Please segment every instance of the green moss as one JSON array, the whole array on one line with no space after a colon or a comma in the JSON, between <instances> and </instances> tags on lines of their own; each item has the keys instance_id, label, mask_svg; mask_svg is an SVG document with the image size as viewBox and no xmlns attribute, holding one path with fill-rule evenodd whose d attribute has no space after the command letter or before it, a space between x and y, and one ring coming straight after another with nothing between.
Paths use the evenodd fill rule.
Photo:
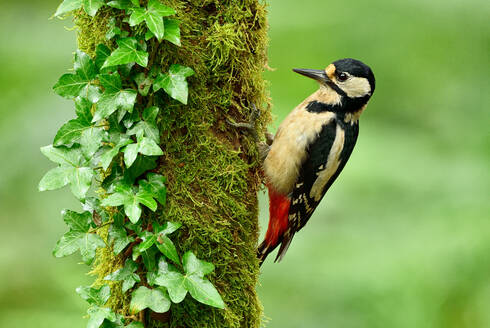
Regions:
<instances>
[{"instance_id":1,"label":"green moss","mask_svg":"<svg viewBox=\"0 0 490 328\"><path fill-rule=\"evenodd\" d=\"M194 251L198 257L216 264L216 270L210 278L220 292L226 304L225 310L215 309L201 304L188 297L181 303L171 307L170 321L165 323L149 321L147 327L260 327L261 307L255 291L259 272L256 251L258 232L256 193L260 185L258 159L254 140L226 124L224 120L247 121L253 104L268 109L268 98L262 73L266 65L267 27L265 6L256 0L230 0L226 1L196 0L171 0L162 2L176 9L181 23L182 47L177 47L165 41L159 45L155 43L150 47L150 54L164 71L172 64L177 63L192 67L197 73L189 79L189 104L184 107L161 93L154 102L162 109L160 115L161 145L164 152L157 170L168 178L168 203L164 211L158 215L160 220L180 221L184 226L174 239L181 254L188 249ZM76 23L80 30L78 39L80 49L93 55L97 44L105 41L106 25L114 11L106 9L93 18L77 12ZM99 279L122 265L123 259L113 256L110 250L99 250L94 270ZM128 298L120 293L120 286L114 283L110 306L126 314ZM262 130L270 120L270 112L264 109L257 126Z\"/></svg>"},{"instance_id":2,"label":"green moss","mask_svg":"<svg viewBox=\"0 0 490 328\"><path fill-rule=\"evenodd\" d=\"M104 6L97 14L95 18L88 15L81 9L74 13L76 26L78 30L78 35L77 39L78 43L78 48L91 56L95 56L95 51L98 44L103 43L108 43L105 37L108 29L108 24L111 18L116 16L116 12Z\"/></svg>"}]
</instances>

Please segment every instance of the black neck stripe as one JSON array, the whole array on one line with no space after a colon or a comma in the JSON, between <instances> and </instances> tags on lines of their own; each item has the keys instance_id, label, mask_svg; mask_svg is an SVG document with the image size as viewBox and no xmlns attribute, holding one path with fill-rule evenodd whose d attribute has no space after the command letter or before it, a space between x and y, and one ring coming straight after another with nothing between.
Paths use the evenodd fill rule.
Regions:
<instances>
[{"instance_id":1,"label":"black neck stripe","mask_svg":"<svg viewBox=\"0 0 490 328\"><path fill-rule=\"evenodd\" d=\"M370 96L366 96L364 97L356 98L342 97L342 100L340 104L330 104L314 100L309 103L308 104L305 109L309 112L315 113L319 113L328 111L343 115L346 113L352 113L357 111L361 109L369 100Z\"/></svg>"},{"instance_id":2,"label":"black neck stripe","mask_svg":"<svg viewBox=\"0 0 490 328\"><path fill-rule=\"evenodd\" d=\"M306 107L307 112L318 113L329 111L330 112L338 112L342 106L338 104L332 105L334 104L329 104L317 101L311 101Z\"/></svg>"},{"instance_id":3,"label":"black neck stripe","mask_svg":"<svg viewBox=\"0 0 490 328\"><path fill-rule=\"evenodd\" d=\"M327 85L331 88L338 94L342 96L347 97L346 93L341 89L334 83L331 81L329 81L328 80Z\"/></svg>"}]
</instances>

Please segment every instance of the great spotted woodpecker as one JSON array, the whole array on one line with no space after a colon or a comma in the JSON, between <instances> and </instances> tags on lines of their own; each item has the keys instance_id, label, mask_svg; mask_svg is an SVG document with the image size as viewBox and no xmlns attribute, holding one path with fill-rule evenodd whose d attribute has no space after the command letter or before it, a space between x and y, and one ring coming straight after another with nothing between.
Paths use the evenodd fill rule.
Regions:
<instances>
[{"instance_id":1,"label":"great spotted woodpecker","mask_svg":"<svg viewBox=\"0 0 490 328\"><path fill-rule=\"evenodd\" d=\"M348 58L335 61L323 70L295 69L293 71L316 80L320 85L319 89L295 108L280 125L263 163L263 168L269 193L269 224L265 239L258 248L258 257L261 264L269 254L281 243L275 261L282 260L296 232L304 227L326 192L343 169L352 152L358 136L358 121L375 89L375 78L370 68L360 61Z\"/></svg>"}]
</instances>

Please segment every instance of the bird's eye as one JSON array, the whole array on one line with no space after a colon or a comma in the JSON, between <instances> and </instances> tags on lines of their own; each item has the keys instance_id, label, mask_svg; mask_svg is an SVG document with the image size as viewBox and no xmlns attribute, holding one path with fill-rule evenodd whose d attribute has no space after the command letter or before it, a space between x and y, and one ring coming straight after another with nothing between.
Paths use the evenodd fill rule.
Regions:
<instances>
[{"instance_id":1,"label":"bird's eye","mask_svg":"<svg viewBox=\"0 0 490 328\"><path fill-rule=\"evenodd\" d=\"M347 80L348 78L349 77L347 73L343 72L341 72L338 76L338 80L341 82L343 82Z\"/></svg>"}]
</instances>

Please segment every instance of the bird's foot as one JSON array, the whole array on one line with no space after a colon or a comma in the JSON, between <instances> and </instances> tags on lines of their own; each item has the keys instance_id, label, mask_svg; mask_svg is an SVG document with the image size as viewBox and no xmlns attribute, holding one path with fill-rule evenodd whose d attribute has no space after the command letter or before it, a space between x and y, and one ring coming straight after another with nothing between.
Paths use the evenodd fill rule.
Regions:
<instances>
[{"instance_id":1,"label":"bird's foot","mask_svg":"<svg viewBox=\"0 0 490 328\"><path fill-rule=\"evenodd\" d=\"M274 137L271 133L267 132L265 134L265 142L260 141L259 135L256 126L256 122L260 115L260 110L252 103L252 112L250 116L249 122L233 122L227 119L226 122L230 125L234 127L243 129L252 135L257 144L258 149L261 162L264 161L270 149L270 147L273 141Z\"/></svg>"},{"instance_id":2,"label":"bird's foot","mask_svg":"<svg viewBox=\"0 0 490 328\"><path fill-rule=\"evenodd\" d=\"M254 105L256 104L252 104L252 111L249 120L249 122L233 122L228 119L226 121L229 125L233 126L233 127L246 129L246 131L252 135L257 142L259 138L256 126L256 122L257 120L260 116L260 110Z\"/></svg>"}]
</instances>

